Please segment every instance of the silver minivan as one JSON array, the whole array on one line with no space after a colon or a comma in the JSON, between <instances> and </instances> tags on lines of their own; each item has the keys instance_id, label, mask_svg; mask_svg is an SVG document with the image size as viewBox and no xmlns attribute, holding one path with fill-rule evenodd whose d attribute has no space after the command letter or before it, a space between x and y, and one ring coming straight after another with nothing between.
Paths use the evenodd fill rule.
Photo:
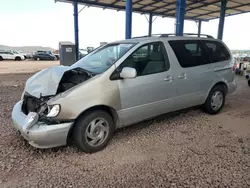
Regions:
<instances>
[{"instance_id":1,"label":"silver minivan","mask_svg":"<svg viewBox=\"0 0 250 188\"><path fill-rule=\"evenodd\" d=\"M95 50L71 66L57 66L40 71L27 80L21 99L15 106L12 113L13 125L32 146L39 148L50 148L65 145L70 140L83 151L90 153L99 151L107 145L116 129L126 126L170 112L194 106L201 106L208 114L217 114L223 108L226 96L236 90L236 85L234 81L233 68L234 63L232 54L223 42L212 38L182 37L159 35L160 36L135 38L110 43Z\"/></svg>"}]
</instances>

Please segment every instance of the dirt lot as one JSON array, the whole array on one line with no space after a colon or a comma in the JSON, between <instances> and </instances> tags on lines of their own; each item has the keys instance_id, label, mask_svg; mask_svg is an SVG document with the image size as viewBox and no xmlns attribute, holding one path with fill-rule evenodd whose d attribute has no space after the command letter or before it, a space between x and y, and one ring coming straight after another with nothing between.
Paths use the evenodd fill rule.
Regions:
<instances>
[{"instance_id":1,"label":"dirt lot","mask_svg":"<svg viewBox=\"0 0 250 188\"><path fill-rule=\"evenodd\" d=\"M0 61L0 74L9 73L27 73L36 71L49 67L57 65L59 65L59 61L39 61L25 60L23 61Z\"/></svg>"},{"instance_id":2,"label":"dirt lot","mask_svg":"<svg viewBox=\"0 0 250 188\"><path fill-rule=\"evenodd\" d=\"M19 99L26 80L31 74L0 74L0 101L1 105L0 114L0 187L100 187L215 187L236 187L241 188L250 187L250 89L244 79L237 78L238 87L236 92L228 98L223 112L215 116L211 116L204 113L199 109L160 117L152 121L149 121L117 131L113 139L106 149L95 154L86 154L79 151L73 146L44 150L35 149L26 143L11 126L10 116L12 108Z\"/></svg>"}]
</instances>

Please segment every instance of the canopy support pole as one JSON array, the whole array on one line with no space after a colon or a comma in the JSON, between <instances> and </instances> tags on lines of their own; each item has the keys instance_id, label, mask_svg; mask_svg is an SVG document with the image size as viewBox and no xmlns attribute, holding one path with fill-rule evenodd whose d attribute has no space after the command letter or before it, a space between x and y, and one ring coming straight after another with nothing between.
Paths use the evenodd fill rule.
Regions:
<instances>
[{"instance_id":1,"label":"canopy support pole","mask_svg":"<svg viewBox=\"0 0 250 188\"><path fill-rule=\"evenodd\" d=\"M186 9L186 0L177 0L176 3L176 34L177 36L181 36L183 35L184 25L184 21Z\"/></svg>"},{"instance_id":2,"label":"canopy support pole","mask_svg":"<svg viewBox=\"0 0 250 188\"><path fill-rule=\"evenodd\" d=\"M153 19L153 15L151 12L149 15L149 27L148 36L151 37L152 33L152 27Z\"/></svg>"},{"instance_id":3,"label":"canopy support pole","mask_svg":"<svg viewBox=\"0 0 250 188\"><path fill-rule=\"evenodd\" d=\"M132 0L126 0L126 33L125 37L126 39L130 39L132 35Z\"/></svg>"},{"instance_id":4,"label":"canopy support pole","mask_svg":"<svg viewBox=\"0 0 250 188\"><path fill-rule=\"evenodd\" d=\"M221 0L220 15L218 30L218 39L222 40L223 36L224 25L225 19L226 10L227 0Z\"/></svg>"},{"instance_id":5,"label":"canopy support pole","mask_svg":"<svg viewBox=\"0 0 250 188\"><path fill-rule=\"evenodd\" d=\"M78 21L78 4L77 0L74 0L73 4L74 10L74 25L75 41L75 49L76 61L80 60L79 59L79 36Z\"/></svg>"}]
</instances>

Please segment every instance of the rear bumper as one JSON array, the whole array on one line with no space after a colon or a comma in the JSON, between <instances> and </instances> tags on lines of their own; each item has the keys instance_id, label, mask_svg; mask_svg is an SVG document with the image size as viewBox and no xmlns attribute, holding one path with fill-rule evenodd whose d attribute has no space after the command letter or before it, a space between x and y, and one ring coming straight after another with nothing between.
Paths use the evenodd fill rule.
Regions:
<instances>
[{"instance_id":1,"label":"rear bumper","mask_svg":"<svg viewBox=\"0 0 250 188\"><path fill-rule=\"evenodd\" d=\"M234 82L236 81L232 82L227 84L228 88L228 94L232 94L231 93L235 92L236 88L237 88L237 84Z\"/></svg>"},{"instance_id":2,"label":"rear bumper","mask_svg":"<svg viewBox=\"0 0 250 188\"><path fill-rule=\"evenodd\" d=\"M13 127L17 130L20 131L21 135L33 146L39 148L50 148L65 145L67 144L67 139L69 131L73 123L74 122L51 125L48 125L42 122L37 121L31 126L27 127L28 121L28 116L27 116L21 111L22 101L19 101L14 107L12 113L12 123Z\"/></svg>"}]
</instances>

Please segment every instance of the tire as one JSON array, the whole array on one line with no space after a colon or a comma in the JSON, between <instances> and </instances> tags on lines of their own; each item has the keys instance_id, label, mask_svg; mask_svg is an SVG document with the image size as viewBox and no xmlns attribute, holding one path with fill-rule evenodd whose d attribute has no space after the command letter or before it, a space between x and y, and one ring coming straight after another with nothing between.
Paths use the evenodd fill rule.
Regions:
<instances>
[{"instance_id":1,"label":"tire","mask_svg":"<svg viewBox=\"0 0 250 188\"><path fill-rule=\"evenodd\" d=\"M40 61L40 58L36 58L37 61Z\"/></svg>"},{"instance_id":2,"label":"tire","mask_svg":"<svg viewBox=\"0 0 250 188\"><path fill-rule=\"evenodd\" d=\"M250 88L250 80L248 80L248 85Z\"/></svg>"},{"instance_id":3,"label":"tire","mask_svg":"<svg viewBox=\"0 0 250 188\"><path fill-rule=\"evenodd\" d=\"M213 87L208 96L206 100L206 101L202 107L205 112L212 115L217 114L221 111L224 106L226 95L226 90L225 86L221 85L216 85L218 86ZM214 99L219 101L217 101L218 106L214 105L215 103L216 105L216 101L215 100L213 105L213 99L216 95L218 97Z\"/></svg>"},{"instance_id":4,"label":"tire","mask_svg":"<svg viewBox=\"0 0 250 188\"><path fill-rule=\"evenodd\" d=\"M15 57L15 61L21 61L21 58L19 57Z\"/></svg>"},{"instance_id":5,"label":"tire","mask_svg":"<svg viewBox=\"0 0 250 188\"><path fill-rule=\"evenodd\" d=\"M104 111L100 110L95 110L97 111L91 111L78 118L73 128L72 136L73 142L79 149L87 153L92 153L97 152L105 148L112 137L115 129L115 126L112 118L109 114ZM101 123L101 126L95 126L99 123ZM91 125L93 129L92 130L91 132ZM103 139L100 139L100 137L103 137ZM101 140L97 141L95 141L99 139L98 138ZM106 129L101 129L104 128Z\"/></svg>"},{"instance_id":6,"label":"tire","mask_svg":"<svg viewBox=\"0 0 250 188\"><path fill-rule=\"evenodd\" d=\"M3 61L3 59L1 55L0 57L0 61Z\"/></svg>"}]
</instances>

